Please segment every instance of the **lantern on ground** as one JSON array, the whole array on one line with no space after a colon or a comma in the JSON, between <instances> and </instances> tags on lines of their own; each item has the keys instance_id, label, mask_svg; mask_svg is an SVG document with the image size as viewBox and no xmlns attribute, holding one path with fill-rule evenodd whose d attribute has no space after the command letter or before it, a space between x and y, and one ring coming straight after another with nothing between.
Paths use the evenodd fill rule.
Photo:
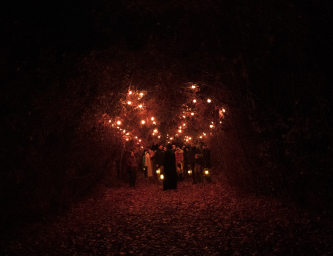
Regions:
<instances>
[{"instance_id":1,"label":"lantern on ground","mask_svg":"<svg viewBox=\"0 0 333 256\"><path fill-rule=\"evenodd\" d=\"M192 170L190 168L188 171L189 176L190 175L192 174Z\"/></svg>"}]
</instances>

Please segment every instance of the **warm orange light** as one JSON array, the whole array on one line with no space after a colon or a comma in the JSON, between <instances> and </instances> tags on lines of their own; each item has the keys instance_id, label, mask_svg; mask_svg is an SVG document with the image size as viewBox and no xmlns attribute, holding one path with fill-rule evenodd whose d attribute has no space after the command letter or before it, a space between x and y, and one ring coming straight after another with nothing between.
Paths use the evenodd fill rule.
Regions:
<instances>
[{"instance_id":1,"label":"warm orange light","mask_svg":"<svg viewBox=\"0 0 333 256\"><path fill-rule=\"evenodd\" d=\"M132 93L132 91L129 91L130 96Z\"/></svg>"},{"instance_id":2,"label":"warm orange light","mask_svg":"<svg viewBox=\"0 0 333 256\"><path fill-rule=\"evenodd\" d=\"M225 113L227 111L224 109L222 109L222 112Z\"/></svg>"},{"instance_id":3,"label":"warm orange light","mask_svg":"<svg viewBox=\"0 0 333 256\"><path fill-rule=\"evenodd\" d=\"M195 89L196 88L195 85L192 85L192 89Z\"/></svg>"},{"instance_id":4,"label":"warm orange light","mask_svg":"<svg viewBox=\"0 0 333 256\"><path fill-rule=\"evenodd\" d=\"M161 136L158 136L159 139Z\"/></svg>"},{"instance_id":5,"label":"warm orange light","mask_svg":"<svg viewBox=\"0 0 333 256\"><path fill-rule=\"evenodd\" d=\"M142 122L140 123L145 124L145 121L143 120L140 121Z\"/></svg>"},{"instance_id":6,"label":"warm orange light","mask_svg":"<svg viewBox=\"0 0 333 256\"><path fill-rule=\"evenodd\" d=\"M139 137L135 136L135 140L136 139Z\"/></svg>"},{"instance_id":7,"label":"warm orange light","mask_svg":"<svg viewBox=\"0 0 333 256\"><path fill-rule=\"evenodd\" d=\"M192 111L191 115L193 116L194 114Z\"/></svg>"},{"instance_id":8,"label":"warm orange light","mask_svg":"<svg viewBox=\"0 0 333 256\"><path fill-rule=\"evenodd\" d=\"M153 124L156 124L155 120L154 122L153 120Z\"/></svg>"},{"instance_id":9,"label":"warm orange light","mask_svg":"<svg viewBox=\"0 0 333 256\"><path fill-rule=\"evenodd\" d=\"M155 134L156 133L152 133L153 137Z\"/></svg>"},{"instance_id":10,"label":"warm orange light","mask_svg":"<svg viewBox=\"0 0 333 256\"><path fill-rule=\"evenodd\" d=\"M109 123L111 123L111 120L109 120Z\"/></svg>"},{"instance_id":11,"label":"warm orange light","mask_svg":"<svg viewBox=\"0 0 333 256\"><path fill-rule=\"evenodd\" d=\"M202 137L203 136L200 136L200 140Z\"/></svg>"},{"instance_id":12,"label":"warm orange light","mask_svg":"<svg viewBox=\"0 0 333 256\"><path fill-rule=\"evenodd\" d=\"M172 136L170 139L171 140L173 140Z\"/></svg>"},{"instance_id":13,"label":"warm orange light","mask_svg":"<svg viewBox=\"0 0 333 256\"><path fill-rule=\"evenodd\" d=\"M183 130L178 130L179 133L183 132L181 131Z\"/></svg>"},{"instance_id":14,"label":"warm orange light","mask_svg":"<svg viewBox=\"0 0 333 256\"><path fill-rule=\"evenodd\" d=\"M184 126L186 126L185 122L183 125Z\"/></svg>"},{"instance_id":15,"label":"warm orange light","mask_svg":"<svg viewBox=\"0 0 333 256\"><path fill-rule=\"evenodd\" d=\"M129 135L129 133L126 133L126 135Z\"/></svg>"},{"instance_id":16,"label":"warm orange light","mask_svg":"<svg viewBox=\"0 0 333 256\"><path fill-rule=\"evenodd\" d=\"M193 103L196 103L197 102L195 98L193 101Z\"/></svg>"},{"instance_id":17,"label":"warm orange light","mask_svg":"<svg viewBox=\"0 0 333 256\"><path fill-rule=\"evenodd\" d=\"M154 117L151 117L151 120L154 121Z\"/></svg>"},{"instance_id":18,"label":"warm orange light","mask_svg":"<svg viewBox=\"0 0 333 256\"><path fill-rule=\"evenodd\" d=\"M130 139L126 138L126 142L127 141Z\"/></svg>"},{"instance_id":19,"label":"warm orange light","mask_svg":"<svg viewBox=\"0 0 333 256\"><path fill-rule=\"evenodd\" d=\"M126 130L123 130L123 133L126 133Z\"/></svg>"},{"instance_id":20,"label":"warm orange light","mask_svg":"<svg viewBox=\"0 0 333 256\"><path fill-rule=\"evenodd\" d=\"M210 103L211 103L211 99L207 99L207 102Z\"/></svg>"},{"instance_id":21,"label":"warm orange light","mask_svg":"<svg viewBox=\"0 0 333 256\"><path fill-rule=\"evenodd\" d=\"M190 140L193 138L189 137L189 141Z\"/></svg>"},{"instance_id":22,"label":"warm orange light","mask_svg":"<svg viewBox=\"0 0 333 256\"><path fill-rule=\"evenodd\" d=\"M203 133L204 136L206 136L206 133Z\"/></svg>"},{"instance_id":23,"label":"warm orange light","mask_svg":"<svg viewBox=\"0 0 333 256\"><path fill-rule=\"evenodd\" d=\"M158 130L156 129L155 128L153 132L155 133L158 133Z\"/></svg>"},{"instance_id":24,"label":"warm orange light","mask_svg":"<svg viewBox=\"0 0 333 256\"><path fill-rule=\"evenodd\" d=\"M141 98L143 95L143 93L140 93Z\"/></svg>"},{"instance_id":25,"label":"warm orange light","mask_svg":"<svg viewBox=\"0 0 333 256\"><path fill-rule=\"evenodd\" d=\"M162 180L164 179L164 175L162 173L160 176L161 181Z\"/></svg>"},{"instance_id":26,"label":"warm orange light","mask_svg":"<svg viewBox=\"0 0 333 256\"><path fill-rule=\"evenodd\" d=\"M143 107L141 103L138 107L141 108Z\"/></svg>"},{"instance_id":27,"label":"warm orange light","mask_svg":"<svg viewBox=\"0 0 333 256\"><path fill-rule=\"evenodd\" d=\"M141 142L141 139L139 139L139 142Z\"/></svg>"},{"instance_id":28,"label":"warm orange light","mask_svg":"<svg viewBox=\"0 0 333 256\"><path fill-rule=\"evenodd\" d=\"M210 128L213 128L213 125L210 125Z\"/></svg>"},{"instance_id":29,"label":"warm orange light","mask_svg":"<svg viewBox=\"0 0 333 256\"><path fill-rule=\"evenodd\" d=\"M220 124L222 124L222 121L220 121Z\"/></svg>"},{"instance_id":30,"label":"warm orange light","mask_svg":"<svg viewBox=\"0 0 333 256\"><path fill-rule=\"evenodd\" d=\"M183 118L186 118L186 116L183 116Z\"/></svg>"},{"instance_id":31,"label":"warm orange light","mask_svg":"<svg viewBox=\"0 0 333 256\"><path fill-rule=\"evenodd\" d=\"M131 105L131 101L128 101L127 104L130 105Z\"/></svg>"},{"instance_id":32,"label":"warm orange light","mask_svg":"<svg viewBox=\"0 0 333 256\"><path fill-rule=\"evenodd\" d=\"M117 125L121 125L121 121L117 121Z\"/></svg>"}]
</instances>

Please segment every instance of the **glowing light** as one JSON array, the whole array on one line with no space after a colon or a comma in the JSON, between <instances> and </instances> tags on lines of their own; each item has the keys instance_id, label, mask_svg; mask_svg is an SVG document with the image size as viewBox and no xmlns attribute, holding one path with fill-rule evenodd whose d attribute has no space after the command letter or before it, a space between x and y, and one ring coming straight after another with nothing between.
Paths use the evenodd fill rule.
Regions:
<instances>
[{"instance_id":1,"label":"glowing light","mask_svg":"<svg viewBox=\"0 0 333 256\"><path fill-rule=\"evenodd\" d=\"M222 111L224 113L227 111L223 108Z\"/></svg>"},{"instance_id":2,"label":"glowing light","mask_svg":"<svg viewBox=\"0 0 333 256\"><path fill-rule=\"evenodd\" d=\"M139 142L141 142L141 139L139 139Z\"/></svg>"},{"instance_id":3,"label":"glowing light","mask_svg":"<svg viewBox=\"0 0 333 256\"><path fill-rule=\"evenodd\" d=\"M193 101L193 103L196 103L197 102L195 98Z\"/></svg>"},{"instance_id":4,"label":"glowing light","mask_svg":"<svg viewBox=\"0 0 333 256\"><path fill-rule=\"evenodd\" d=\"M200 139L202 139L202 136L200 136Z\"/></svg>"},{"instance_id":5,"label":"glowing light","mask_svg":"<svg viewBox=\"0 0 333 256\"><path fill-rule=\"evenodd\" d=\"M195 85L190 86L193 88L191 89L195 89L196 88Z\"/></svg>"},{"instance_id":6,"label":"glowing light","mask_svg":"<svg viewBox=\"0 0 333 256\"><path fill-rule=\"evenodd\" d=\"M183 132L181 131L183 130L178 130L179 133Z\"/></svg>"},{"instance_id":7,"label":"glowing light","mask_svg":"<svg viewBox=\"0 0 333 256\"><path fill-rule=\"evenodd\" d=\"M132 91L129 91L130 96L132 93Z\"/></svg>"},{"instance_id":8,"label":"glowing light","mask_svg":"<svg viewBox=\"0 0 333 256\"><path fill-rule=\"evenodd\" d=\"M207 169L204 171L205 175L208 175L209 174L209 170Z\"/></svg>"},{"instance_id":9,"label":"glowing light","mask_svg":"<svg viewBox=\"0 0 333 256\"><path fill-rule=\"evenodd\" d=\"M158 130L156 129L155 128L153 132L155 133L158 133Z\"/></svg>"},{"instance_id":10,"label":"glowing light","mask_svg":"<svg viewBox=\"0 0 333 256\"><path fill-rule=\"evenodd\" d=\"M154 121L154 117L151 117L151 120Z\"/></svg>"},{"instance_id":11,"label":"glowing light","mask_svg":"<svg viewBox=\"0 0 333 256\"><path fill-rule=\"evenodd\" d=\"M126 142L127 141L130 139L126 138Z\"/></svg>"},{"instance_id":12,"label":"glowing light","mask_svg":"<svg viewBox=\"0 0 333 256\"><path fill-rule=\"evenodd\" d=\"M140 147L143 148L143 146Z\"/></svg>"},{"instance_id":13,"label":"glowing light","mask_svg":"<svg viewBox=\"0 0 333 256\"><path fill-rule=\"evenodd\" d=\"M159 134L158 138L162 137L160 136Z\"/></svg>"},{"instance_id":14,"label":"glowing light","mask_svg":"<svg viewBox=\"0 0 333 256\"><path fill-rule=\"evenodd\" d=\"M194 114L192 111L191 115L193 116Z\"/></svg>"},{"instance_id":15,"label":"glowing light","mask_svg":"<svg viewBox=\"0 0 333 256\"><path fill-rule=\"evenodd\" d=\"M187 142L190 140L186 139Z\"/></svg>"},{"instance_id":16,"label":"glowing light","mask_svg":"<svg viewBox=\"0 0 333 256\"><path fill-rule=\"evenodd\" d=\"M154 124L156 125L156 122L154 120L153 123Z\"/></svg>"},{"instance_id":17,"label":"glowing light","mask_svg":"<svg viewBox=\"0 0 333 256\"><path fill-rule=\"evenodd\" d=\"M127 104L130 105L132 104L131 101L128 101Z\"/></svg>"},{"instance_id":18,"label":"glowing light","mask_svg":"<svg viewBox=\"0 0 333 256\"><path fill-rule=\"evenodd\" d=\"M141 103L138 107L141 108L143 107Z\"/></svg>"},{"instance_id":19,"label":"glowing light","mask_svg":"<svg viewBox=\"0 0 333 256\"><path fill-rule=\"evenodd\" d=\"M123 130L123 133L126 133L126 130Z\"/></svg>"},{"instance_id":20,"label":"glowing light","mask_svg":"<svg viewBox=\"0 0 333 256\"><path fill-rule=\"evenodd\" d=\"M181 127L183 126L179 126L179 129L183 128Z\"/></svg>"},{"instance_id":21,"label":"glowing light","mask_svg":"<svg viewBox=\"0 0 333 256\"><path fill-rule=\"evenodd\" d=\"M145 121L143 120L140 121L142 122L140 123L145 124Z\"/></svg>"},{"instance_id":22,"label":"glowing light","mask_svg":"<svg viewBox=\"0 0 333 256\"><path fill-rule=\"evenodd\" d=\"M158 174L160 174L160 169L157 169L156 172Z\"/></svg>"},{"instance_id":23,"label":"glowing light","mask_svg":"<svg viewBox=\"0 0 333 256\"><path fill-rule=\"evenodd\" d=\"M178 134L174 135L178 137L179 135Z\"/></svg>"},{"instance_id":24,"label":"glowing light","mask_svg":"<svg viewBox=\"0 0 333 256\"><path fill-rule=\"evenodd\" d=\"M203 133L204 136L206 136L206 133Z\"/></svg>"},{"instance_id":25,"label":"glowing light","mask_svg":"<svg viewBox=\"0 0 333 256\"><path fill-rule=\"evenodd\" d=\"M185 122L183 125L184 126L186 126Z\"/></svg>"},{"instance_id":26,"label":"glowing light","mask_svg":"<svg viewBox=\"0 0 333 256\"><path fill-rule=\"evenodd\" d=\"M121 125L121 121L117 121L117 125Z\"/></svg>"},{"instance_id":27,"label":"glowing light","mask_svg":"<svg viewBox=\"0 0 333 256\"><path fill-rule=\"evenodd\" d=\"M173 140L172 136L171 138L170 136L170 140Z\"/></svg>"},{"instance_id":28,"label":"glowing light","mask_svg":"<svg viewBox=\"0 0 333 256\"><path fill-rule=\"evenodd\" d=\"M183 116L183 118L186 118L186 116Z\"/></svg>"},{"instance_id":29,"label":"glowing light","mask_svg":"<svg viewBox=\"0 0 333 256\"><path fill-rule=\"evenodd\" d=\"M119 129L119 127L116 128Z\"/></svg>"},{"instance_id":30,"label":"glowing light","mask_svg":"<svg viewBox=\"0 0 333 256\"><path fill-rule=\"evenodd\" d=\"M129 133L126 133L126 135L129 135Z\"/></svg>"},{"instance_id":31,"label":"glowing light","mask_svg":"<svg viewBox=\"0 0 333 256\"><path fill-rule=\"evenodd\" d=\"M135 136L135 140L136 139L139 137Z\"/></svg>"},{"instance_id":32,"label":"glowing light","mask_svg":"<svg viewBox=\"0 0 333 256\"><path fill-rule=\"evenodd\" d=\"M109 123L111 123L111 120L109 120Z\"/></svg>"},{"instance_id":33,"label":"glowing light","mask_svg":"<svg viewBox=\"0 0 333 256\"><path fill-rule=\"evenodd\" d=\"M220 121L220 124L222 124L222 121Z\"/></svg>"},{"instance_id":34,"label":"glowing light","mask_svg":"<svg viewBox=\"0 0 333 256\"><path fill-rule=\"evenodd\" d=\"M156 133L152 133L153 137L155 134Z\"/></svg>"},{"instance_id":35,"label":"glowing light","mask_svg":"<svg viewBox=\"0 0 333 256\"><path fill-rule=\"evenodd\" d=\"M164 179L164 175L162 173L160 176L161 181L162 180Z\"/></svg>"},{"instance_id":36,"label":"glowing light","mask_svg":"<svg viewBox=\"0 0 333 256\"><path fill-rule=\"evenodd\" d=\"M211 99L207 99L207 102L210 103L211 103Z\"/></svg>"},{"instance_id":37,"label":"glowing light","mask_svg":"<svg viewBox=\"0 0 333 256\"><path fill-rule=\"evenodd\" d=\"M189 137L189 141L190 140L193 138Z\"/></svg>"},{"instance_id":38,"label":"glowing light","mask_svg":"<svg viewBox=\"0 0 333 256\"><path fill-rule=\"evenodd\" d=\"M211 125L210 124L210 128L213 128L215 126Z\"/></svg>"},{"instance_id":39,"label":"glowing light","mask_svg":"<svg viewBox=\"0 0 333 256\"><path fill-rule=\"evenodd\" d=\"M140 93L141 98L144 94L142 93Z\"/></svg>"},{"instance_id":40,"label":"glowing light","mask_svg":"<svg viewBox=\"0 0 333 256\"><path fill-rule=\"evenodd\" d=\"M191 174L192 172L192 170L188 170L188 174Z\"/></svg>"}]
</instances>

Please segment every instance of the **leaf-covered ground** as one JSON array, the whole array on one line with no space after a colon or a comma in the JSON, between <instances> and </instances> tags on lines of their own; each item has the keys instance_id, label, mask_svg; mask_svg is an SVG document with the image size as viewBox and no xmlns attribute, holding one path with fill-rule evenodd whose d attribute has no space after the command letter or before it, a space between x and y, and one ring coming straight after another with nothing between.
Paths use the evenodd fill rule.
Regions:
<instances>
[{"instance_id":1,"label":"leaf-covered ground","mask_svg":"<svg viewBox=\"0 0 333 256\"><path fill-rule=\"evenodd\" d=\"M152 183L140 177L135 188L126 187L107 189L102 195L89 198L76 205L65 215L59 216L43 225L38 232L26 233L24 237L6 243L4 255L333 255L333 234L331 222L282 203L277 200L261 198L247 195L240 195L221 181L192 185L190 180L179 182L177 190L163 191L161 183Z\"/></svg>"}]
</instances>

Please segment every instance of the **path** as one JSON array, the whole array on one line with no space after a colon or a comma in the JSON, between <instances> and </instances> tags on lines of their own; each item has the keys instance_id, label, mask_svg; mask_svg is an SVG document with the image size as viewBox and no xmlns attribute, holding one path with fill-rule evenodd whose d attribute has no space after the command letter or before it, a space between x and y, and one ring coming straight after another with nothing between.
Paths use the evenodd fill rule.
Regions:
<instances>
[{"instance_id":1,"label":"path","mask_svg":"<svg viewBox=\"0 0 333 256\"><path fill-rule=\"evenodd\" d=\"M222 182L194 185L186 181L178 183L178 190L162 191L161 184L151 184L141 177L134 189L127 187L108 189L105 194L97 199L91 198L77 205L65 216L60 216L55 220L45 225L39 233L6 245L7 255L333 255L333 236L332 227L326 224L318 218L310 217L305 213L291 209L276 200L267 200L251 196L238 196L229 186L224 186Z\"/></svg>"}]
</instances>

